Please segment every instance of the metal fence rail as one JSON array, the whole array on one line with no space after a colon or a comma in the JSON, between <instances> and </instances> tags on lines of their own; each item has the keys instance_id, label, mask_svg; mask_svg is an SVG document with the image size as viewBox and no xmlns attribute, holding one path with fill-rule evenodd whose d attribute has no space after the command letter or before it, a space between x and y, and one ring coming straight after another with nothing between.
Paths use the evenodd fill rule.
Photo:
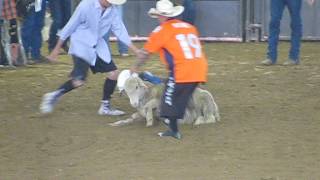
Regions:
<instances>
[{"instance_id":1,"label":"metal fence rail","mask_svg":"<svg viewBox=\"0 0 320 180\"><path fill-rule=\"evenodd\" d=\"M245 41L260 40L266 40L268 33L268 26L270 15L269 16L270 11L269 6L270 0L195 0L197 14L195 23L200 32L200 36L205 40ZM134 39L145 39L148 35L157 25L157 20L147 17L147 12L150 8L155 6L156 0L128 0L124 7L124 20L130 34ZM302 16L303 18L304 30L303 39L308 40L320 40L320 2L316 2L315 7L311 7L303 0ZM281 24L281 39L287 39L290 37L290 19L288 13L286 9ZM80 0L73 0L73 6L75 7ZM177 2L177 0L173 0L172 1Z\"/></svg>"}]
</instances>

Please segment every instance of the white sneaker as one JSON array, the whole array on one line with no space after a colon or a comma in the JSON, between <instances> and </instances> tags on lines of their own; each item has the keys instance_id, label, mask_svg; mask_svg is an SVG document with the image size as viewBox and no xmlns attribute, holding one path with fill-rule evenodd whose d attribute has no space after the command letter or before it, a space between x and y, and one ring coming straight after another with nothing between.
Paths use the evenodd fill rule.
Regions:
<instances>
[{"instance_id":1,"label":"white sneaker","mask_svg":"<svg viewBox=\"0 0 320 180\"><path fill-rule=\"evenodd\" d=\"M126 113L120 110L115 109L110 106L109 102L105 102L103 100L98 111L98 114L101 115L105 115L118 116L123 115Z\"/></svg>"},{"instance_id":2,"label":"white sneaker","mask_svg":"<svg viewBox=\"0 0 320 180\"><path fill-rule=\"evenodd\" d=\"M121 53L120 56L122 57L126 57L131 56L127 53Z\"/></svg>"},{"instance_id":3,"label":"white sneaker","mask_svg":"<svg viewBox=\"0 0 320 180\"><path fill-rule=\"evenodd\" d=\"M51 113L52 112L57 101L58 100L56 96L60 92L54 91L53 92L47 93L43 96L42 101L40 105L40 112L43 114Z\"/></svg>"},{"instance_id":4,"label":"white sneaker","mask_svg":"<svg viewBox=\"0 0 320 180\"><path fill-rule=\"evenodd\" d=\"M163 137L171 137L175 138L179 140L183 137L182 136L179 132L173 132L170 130L168 130L164 132L160 132L159 131L158 136Z\"/></svg>"},{"instance_id":5,"label":"white sneaker","mask_svg":"<svg viewBox=\"0 0 320 180\"><path fill-rule=\"evenodd\" d=\"M271 61L273 60L270 59L266 59L262 61L261 64L261 65L268 66L274 65L275 63Z\"/></svg>"},{"instance_id":6,"label":"white sneaker","mask_svg":"<svg viewBox=\"0 0 320 180\"><path fill-rule=\"evenodd\" d=\"M300 60L299 62L299 60L295 60L289 59L282 64L285 66L290 66L299 65Z\"/></svg>"}]
</instances>

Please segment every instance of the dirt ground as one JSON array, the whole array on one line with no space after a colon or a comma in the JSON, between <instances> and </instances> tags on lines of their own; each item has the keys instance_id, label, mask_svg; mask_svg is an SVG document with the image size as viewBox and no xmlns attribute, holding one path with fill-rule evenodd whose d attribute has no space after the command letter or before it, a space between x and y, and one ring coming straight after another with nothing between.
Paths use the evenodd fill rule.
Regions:
<instances>
[{"instance_id":1,"label":"dirt ground","mask_svg":"<svg viewBox=\"0 0 320 180\"><path fill-rule=\"evenodd\" d=\"M101 94L104 75L90 75L87 85L66 95L59 101L54 113L44 116L40 114L38 108L43 94L56 88L66 80L71 67L70 57L63 55L59 64L41 64L9 70L0 69L0 180L98 180L102 179L115 180L272 180L320 180L320 43L302 43L302 64L294 67L286 67L279 65L269 67L258 66L258 62L265 57L266 43L206 43L205 48L209 61L209 81L204 87L212 92L220 109L221 122L196 128L186 125L179 127L184 137L181 141L170 138L158 138L156 133L167 128L161 124L147 129L143 122L121 127L112 127L107 124L128 117L102 117L97 114ZM113 105L130 113L134 112L125 96L120 97L116 92L113 97ZM165 71L158 61L156 56L144 68L158 75L166 75ZM120 69L128 68L134 61L134 57L122 58L114 56ZM284 42L280 46L279 64L285 60L289 44Z\"/></svg>"}]
</instances>

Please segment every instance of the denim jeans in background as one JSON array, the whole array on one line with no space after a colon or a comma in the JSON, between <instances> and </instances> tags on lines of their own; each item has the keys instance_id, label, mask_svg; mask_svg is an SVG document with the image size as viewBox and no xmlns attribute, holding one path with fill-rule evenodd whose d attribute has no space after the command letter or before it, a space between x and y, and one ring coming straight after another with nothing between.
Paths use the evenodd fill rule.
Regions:
<instances>
[{"instance_id":1,"label":"denim jeans in background","mask_svg":"<svg viewBox=\"0 0 320 180\"><path fill-rule=\"evenodd\" d=\"M299 61L300 51L300 43L302 35L302 25L301 12L302 0L270 0L271 4L270 8L271 14L271 18L269 26L268 50L267 56L274 64L277 60L277 50L279 38L280 30L280 23L284 9L287 6L290 15L291 21L290 28L291 26L291 46L289 54L289 58L290 60Z\"/></svg>"},{"instance_id":2,"label":"denim jeans in background","mask_svg":"<svg viewBox=\"0 0 320 180\"><path fill-rule=\"evenodd\" d=\"M37 12L35 12L34 7L23 21L21 31L22 42L27 56L29 58L31 52L31 58L36 61L40 60L41 56L42 36L41 32L43 28L46 9L46 4L45 0L42 1L42 6L41 11Z\"/></svg>"},{"instance_id":3,"label":"denim jeans in background","mask_svg":"<svg viewBox=\"0 0 320 180\"><path fill-rule=\"evenodd\" d=\"M4 47L2 45L2 31L3 21L0 17L0 65L7 65L7 61L6 60Z\"/></svg>"},{"instance_id":4,"label":"denim jeans in background","mask_svg":"<svg viewBox=\"0 0 320 180\"><path fill-rule=\"evenodd\" d=\"M50 29L49 35L48 46L49 51L53 49L54 48L56 44L58 39L57 32L64 27L67 23L71 16L71 0L49 0L49 6L51 14L52 22Z\"/></svg>"},{"instance_id":5,"label":"denim jeans in background","mask_svg":"<svg viewBox=\"0 0 320 180\"><path fill-rule=\"evenodd\" d=\"M117 41L118 45L118 51L120 55L123 54L128 54L128 46L120 41L119 40ZM123 17L123 7L120 5L116 6L118 7L121 18ZM110 49L109 41L110 33L112 32L110 32L103 38L107 41L107 42ZM111 48L110 51L111 53Z\"/></svg>"},{"instance_id":6,"label":"denim jeans in background","mask_svg":"<svg viewBox=\"0 0 320 180\"><path fill-rule=\"evenodd\" d=\"M182 20L191 24L194 25L196 14L196 9L195 5L194 0L184 0L183 5L185 9L182 15Z\"/></svg>"}]
</instances>

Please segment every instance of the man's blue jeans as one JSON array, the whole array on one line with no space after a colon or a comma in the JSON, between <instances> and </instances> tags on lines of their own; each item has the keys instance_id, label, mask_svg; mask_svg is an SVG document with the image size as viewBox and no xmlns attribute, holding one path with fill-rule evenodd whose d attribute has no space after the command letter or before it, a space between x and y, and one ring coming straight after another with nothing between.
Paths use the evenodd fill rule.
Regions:
<instances>
[{"instance_id":1,"label":"man's blue jeans","mask_svg":"<svg viewBox=\"0 0 320 180\"><path fill-rule=\"evenodd\" d=\"M302 27L301 12L302 0L271 0L271 4L270 8L271 12L271 20L269 26L268 50L267 56L274 64L277 60L277 50L279 38L280 30L280 23L285 6L289 7L288 8L291 19L291 25L290 23L291 31L291 46L289 54L289 58L290 60L299 61L300 51L300 43L302 35Z\"/></svg>"},{"instance_id":2,"label":"man's blue jeans","mask_svg":"<svg viewBox=\"0 0 320 180\"><path fill-rule=\"evenodd\" d=\"M3 46L2 45L2 31L3 21L4 20L0 19L0 65L4 65L7 64L5 56L5 51Z\"/></svg>"},{"instance_id":3,"label":"man's blue jeans","mask_svg":"<svg viewBox=\"0 0 320 180\"><path fill-rule=\"evenodd\" d=\"M49 2L49 6L51 14L52 20L53 21L50 28L48 44L48 49L51 50L54 48L57 42L58 38L56 34L61 29L66 25L71 16L71 0L50 0Z\"/></svg>"},{"instance_id":4,"label":"man's blue jeans","mask_svg":"<svg viewBox=\"0 0 320 180\"><path fill-rule=\"evenodd\" d=\"M40 51L42 44L42 36L41 32L43 28L46 9L46 5L45 1L42 1L42 7L41 11L37 12L35 12L34 7L31 11L23 21L21 32L22 41L27 57L29 57L30 52L31 54L31 58L35 60L40 60L41 53Z\"/></svg>"},{"instance_id":5,"label":"man's blue jeans","mask_svg":"<svg viewBox=\"0 0 320 180\"><path fill-rule=\"evenodd\" d=\"M183 5L185 9L182 15L182 20L189 23L194 25L196 15L196 11L195 2L194 4L193 0L184 0L184 1Z\"/></svg>"}]
</instances>

